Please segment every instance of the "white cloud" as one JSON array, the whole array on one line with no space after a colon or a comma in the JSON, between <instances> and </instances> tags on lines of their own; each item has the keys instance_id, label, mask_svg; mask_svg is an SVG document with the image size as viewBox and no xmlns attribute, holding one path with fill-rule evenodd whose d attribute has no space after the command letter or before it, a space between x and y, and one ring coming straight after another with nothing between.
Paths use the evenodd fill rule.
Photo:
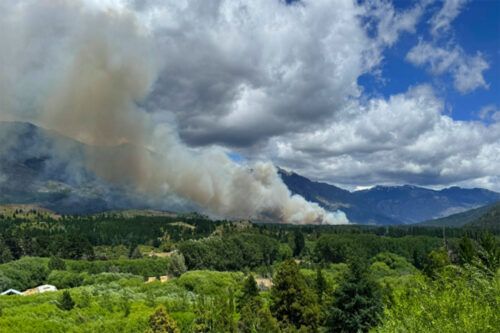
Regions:
<instances>
[{"instance_id":1,"label":"white cloud","mask_svg":"<svg viewBox=\"0 0 500 333\"><path fill-rule=\"evenodd\" d=\"M457 45L445 48L439 47L424 41L419 41L419 43L408 52L406 59L414 65L427 67L430 72L435 75L441 75L448 72L453 78L454 86L460 93L467 93L481 87L487 89L488 85L483 76L483 72L490 67L479 51L476 55L467 55L463 49Z\"/></svg>"},{"instance_id":2,"label":"white cloud","mask_svg":"<svg viewBox=\"0 0 500 333\"><path fill-rule=\"evenodd\" d=\"M292 135L285 138L274 138L268 149L268 154L273 155L277 163L322 180L351 186L381 183L392 184L406 183L431 186L435 185L470 184L479 183L496 190L500 190L500 125L498 121L487 125L477 122L455 121L444 114L444 103L437 97L429 86L418 86L403 94L395 95L388 99L373 99L366 105L345 110L336 121L314 132L303 135Z\"/></svg>"},{"instance_id":3,"label":"white cloud","mask_svg":"<svg viewBox=\"0 0 500 333\"><path fill-rule=\"evenodd\" d=\"M431 31L432 35L436 36L443 32L449 31L451 23L460 13L469 0L444 0L443 6L439 11L433 15L429 22L431 26Z\"/></svg>"},{"instance_id":4,"label":"white cloud","mask_svg":"<svg viewBox=\"0 0 500 333\"><path fill-rule=\"evenodd\" d=\"M485 121L489 121L500 122L500 108L492 103L481 108L480 112L479 113L480 118Z\"/></svg>"},{"instance_id":5,"label":"white cloud","mask_svg":"<svg viewBox=\"0 0 500 333\"><path fill-rule=\"evenodd\" d=\"M405 32L410 33L414 33L415 29L429 2L430 1L422 1L415 4L415 6L405 11L397 11L391 2L383 0L370 0L366 2L365 8L367 11L367 16L376 22L376 27L378 44L392 46L398 39L401 33Z\"/></svg>"},{"instance_id":6,"label":"white cloud","mask_svg":"<svg viewBox=\"0 0 500 333\"><path fill-rule=\"evenodd\" d=\"M149 2L139 8L153 30L158 49L163 56L163 68L154 92L146 103L148 109L171 112L176 115L181 138L193 145L204 145L216 143L234 146L250 146L273 136L295 131L303 131L316 123L329 118L349 100L360 95L357 79L380 62L380 50L368 36L362 25L361 16L365 14L363 7L350 0L338 1L334 4L329 0L303 1L288 6L284 1L257 0L253 1L228 0L224 1L177 1Z\"/></svg>"}]
</instances>

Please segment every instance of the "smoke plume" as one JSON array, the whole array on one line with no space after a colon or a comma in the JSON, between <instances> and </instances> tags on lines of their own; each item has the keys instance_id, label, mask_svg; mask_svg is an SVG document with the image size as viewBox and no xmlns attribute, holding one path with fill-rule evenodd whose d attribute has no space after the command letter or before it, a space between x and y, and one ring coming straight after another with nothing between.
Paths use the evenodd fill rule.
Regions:
<instances>
[{"instance_id":1,"label":"smoke plume","mask_svg":"<svg viewBox=\"0 0 500 333\"><path fill-rule=\"evenodd\" d=\"M180 140L174 120L158 122L141 104L151 91L163 64L162 58L169 55L159 53L150 27L140 21L137 16L124 5L109 6L101 4L106 2L63 0L26 0L13 3L4 0L0 5L0 46L0 120L28 121L82 142L90 146L85 155L85 165L99 177L116 184L130 186L141 192L161 198L173 193L197 205L209 214L232 218L254 218L292 223L348 223L342 211L331 213L297 195L292 195L281 180L271 162L258 162L242 165L230 160L224 148L215 146L195 149L187 146ZM110 155L108 147L116 147Z\"/></svg>"}]
</instances>

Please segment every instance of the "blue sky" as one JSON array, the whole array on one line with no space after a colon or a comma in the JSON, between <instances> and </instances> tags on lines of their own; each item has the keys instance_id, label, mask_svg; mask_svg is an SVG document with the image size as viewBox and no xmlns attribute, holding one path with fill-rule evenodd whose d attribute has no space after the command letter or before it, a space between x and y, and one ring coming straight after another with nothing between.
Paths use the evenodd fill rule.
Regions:
<instances>
[{"instance_id":1,"label":"blue sky","mask_svg":"<svg viewBox=\"0 0 500 333\"><path fill-rule=\"evenodd\" d=\"M479 112L484 106L491 105L500 106L500 1L490 0L479 0L466 3L464 10L451 22L451 30L440 43L444 44L452 42L460 46L468 54L475 54L479 51L489 64L489 68L484 72L484 78L490 88L479 88L467 93L461 93L454 89L452 79L449 75L436 76L421 68L415 66L405 59L407 53L418 43L419 39L432 40L433 38L429 31L429 22L434 12L428 9L416 27L416 33L403 33L395 45L385 50L381 68L383 80L378 79L370 74L364 75L358 80L368 94L381 94L386 97L406 91L410 86L426 83L431 83L439 94L446 102L450 116L457 120L472 120L487 121L479 117ZM414 2L406 1L394 1L394 7L401 9L407 9L412 6ZM440 1L429 7L435 10L439 7Z\"/></svg>"}]
</instances>

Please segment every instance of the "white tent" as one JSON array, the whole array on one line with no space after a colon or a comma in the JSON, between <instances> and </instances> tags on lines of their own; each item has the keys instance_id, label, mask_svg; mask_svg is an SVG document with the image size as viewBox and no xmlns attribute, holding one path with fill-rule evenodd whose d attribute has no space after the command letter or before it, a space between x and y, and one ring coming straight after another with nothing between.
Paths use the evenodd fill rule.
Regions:
<instances>
[{"instance_id":1,"label":"white tent","mask_svg":"<svg viewBox=\"0 0 500 333\"><path fill-rule=\"evenodd\" d=\"M0 294L1 295L21 295L23 294L19 291L14 289L9 289L5 291Z\"/></svg>"}]
</instances>

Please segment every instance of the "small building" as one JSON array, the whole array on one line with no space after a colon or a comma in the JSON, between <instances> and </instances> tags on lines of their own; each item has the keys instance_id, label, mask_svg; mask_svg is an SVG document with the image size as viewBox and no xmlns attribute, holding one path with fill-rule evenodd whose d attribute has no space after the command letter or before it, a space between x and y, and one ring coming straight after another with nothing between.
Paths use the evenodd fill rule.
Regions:
<instances>
[{"instance_id":1,"label":"small building","mask_svg":"<svg viewBox=\"0 0 500 333\"><path fill-rule=\"evenodd\" d=\"M256 278L256 283L259 289L259 290L263 291L270 290L273 286L274 285L272 279L268 278Z\"/></svg>"},{"instance_id":2,"label":"small building","mask_svg":"<svg viewBox=\"0 0 500 333\"><path fill-rule=\"evenodd\" d=\"M55 286L51 285L40 285L40 286L30 289L27 290L22 293L24 295L30 295L48 292L52 292L57 291L57 288Z\"/></svg>"},{"instance_id":3,"label":"small building","mask_svg":"<svg viewBox=\"0 0 500 333\"><path fill-rule=\"evenodd\" d=\"M2 295L21 295L23 294L19 291L14 289L9 289L5 291L0 294L0 295L4 296Z\"/></svg>"},{"instance_id":4,"label":"small building","mask_svg":"<svg viewBox=\"0 0 500 333\"><path fill-rule=\"evenodd\" d=\"M35 288L37 289L39 293L50 292L58 291L57 290L56 286L52 285L44 284L46 285L41 285Z\"/></svg>"},{"instance_id":5,"label":"small building","mask_svg":"<svg viewBox=\"0 0 500 333\"><path fill-rule=\"evenodd\" d=\"M178 252L179 251L175 250L167 252L154 252L153 250L147 255L150 257L154 257L167 258L172 256L173 254Z\"/></svg>"},{"instance_id":6,"label":"small building","mask_svg":"<svg viewBox=\"0 0 500 333\"><path fill-rule=\"evenodd\" d=\"M148 277L147 281L144 283L151 283L157 281L157 278L155 277Z\"/></svg>"}]
</instances>

